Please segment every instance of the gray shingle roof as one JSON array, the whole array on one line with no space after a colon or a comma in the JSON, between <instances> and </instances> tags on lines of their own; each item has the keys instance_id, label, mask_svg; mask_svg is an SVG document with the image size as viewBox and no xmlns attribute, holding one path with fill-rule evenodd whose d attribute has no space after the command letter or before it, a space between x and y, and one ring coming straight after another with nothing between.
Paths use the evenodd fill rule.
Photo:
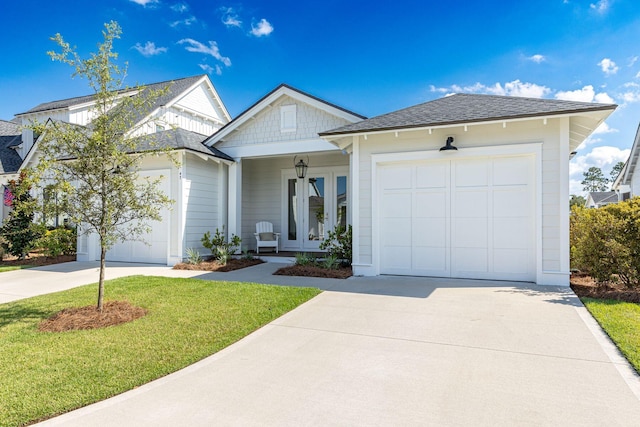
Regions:
<instances>
[{"instance_id":1,"label":"gray shingle roof","mask_svg":"<svg viewBox=\"0 0 640 427\"><path fill-rule=\"evenodd\" d=\"M179 128L160 132L153 134L140 137L137 146L137 151L141 152L167 148L180 149L184 149L212 156L226 160L235 161L231 157L227 155L215 148L206 146L202 143L207 139L207 136Z\"/></svg>"},{"instance_id":2,"label":"gray shingle roof","mask_svg":"<svg viewBox=\"0 0 640 427\"><path fill-rule=\"evenodd\" d=\"M167 104L179 94L195 83L205 75L194 76L150 84L145 86L149 90L160 90L169 84L169 89L166 94L157 99L155 104L154 109ZM94 99L95 95L88 95L79 97L71 98L43 103L23 113L17 115L21 115L46 111L66 108L90 102ZM135 89L135 87L122 91L127 92Z\"/></svg>"},{"instance_id":3,"label":"gray shingle roof","mask_svg":"<svg viewBox=\"0 0 640 427\"><path fill-rule=\"evenodd\" d=\"M19 145L21 142L21 134L19 126L16 123L0 120L0 174L17 172L22 162L22 159L16 151L10 147Z\"/></svg>"},{"instance_id":4,"label":"gray shingle roof","mask_svg":"<svg viewBox=\"0 0 640 427\"><path fill-rule=\"evenodd\" d=\"M456 94L431 101L382 115L366 120L321 133L320 136L326 136L401 129L429 127L499 120L566 114L571 113L615 109L616 105L544 99L503 96L470 94Z\"/></svg>"},{"instance_id":5,"label":"gray shingle roof","mask_svg":"<svg viewBox=\"0 0 640 427\"><path fill-rule=\"evenodd\" d=\"M597 204L618 202L618 196L616 192L612 191L606 191L604 192L590 192L589 194L593 200Z\"/></svg>"}]
</instances>

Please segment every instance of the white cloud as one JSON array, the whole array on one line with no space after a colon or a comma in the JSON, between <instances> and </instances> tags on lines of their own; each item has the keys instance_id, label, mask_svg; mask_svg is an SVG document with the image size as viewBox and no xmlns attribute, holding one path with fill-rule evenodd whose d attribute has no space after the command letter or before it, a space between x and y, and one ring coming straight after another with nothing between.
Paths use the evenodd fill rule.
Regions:
<instances>
[{"instance_id":1,"label":"white cloud","mask_svg":"<svg viewBox=\"0 0 640 427\"><path fill-rule=\"evenodd\" d=\"M147 41L144 46L139 43L132 47L144 56L148 57L156 55L167 52L169 48L163 47L156 47L154 42Z\"/></svg>"},{"instance_id":2,"label":"white cloud","mask_svg":"<svg viewBox=\"0 0 640 427\"><path fill-rule=\"evenodd\" d=\"M447 87L436 87L432 85L430 87L431 92L445 93L479 93L508 96L516 96L537 98L541 98L550 93L552 91L545 86L541 86L533 83L522 82L518 79L511 82L507 82L503 84L497 83L491 86L487 86L478 82L470 86L464 86L454 85Z\"/></svg>"},{"instance_id":3,"label":"white cloud","mask_svg":"<svg viewBox=\"0 0 640 427\"><path fill-rule=\"evenodd\" d=\"M538 64L546 60L546 57L543 55L539 54L535 54L527 58L529 60L538 63Z\"/></svg>"},{"instance_id":4,"label":"white cloud","mask_svg":"<svg viewBox=\"0 0 640 427\"><path fill-rule=\"evenodd\" d=\"M178 44L186 44L185 49L190 52L198 53L202 53L213 57L223 63L227 67L231 65L231 61L230 58L222 56L219 51L218 44L214 41L210 41L208 46L196 40L189 38L178 41Z\"/></svg>"},{"instance_id":5,"label":"white cloud","mask_svg":"<svg viewBox=\"0 0 640 427\"><path fill-rule=\"evenodd\" d=\"M240 20L238 15L233 8L229 7L223 7L219 9L223 12L222 21L227 27L236 27L241 28L243 22Z\"/></svg>"},{"instance_id":6,"label":"white cloud","mask_svg":"<svg viewBox=\"0 0 640 427\"><path fill-rule=\"evenodd\" d=\"M579 194L583 193L581 184L580 183L583 179L583 172L594 166L602 169L606 177L614 165L620 161L626 161L630 153L630 149L619 150L619 148L610 146L601 146L593 148L590 152L583 155L576 156L570 163L570 194Z\"/></svg>"},{"instance_id":7,"label":"white cloud","mask_svg":"<svg viewBox=\"0 0 640 427\"><path fill-rule=\"evenodd\" d=\"M588 102L609 103L616 103L606 92L597 93L596 95L593 85L588 85L580 89L575 90L571 91L560 91L555 94L555 98L560 100L564 100L582 102Z\"/></svg>"},{"instance_id":8,"label":"white cloud","mask_svg":"<svg viewBox=\"0 0 640 427\"><path fill-rule=\"evenodd\" d=\"M144 7L148 6L146 5L151 5L160 1L158 0L129 0Z\"/></svg>"},{"instance_id":9,"label":"white cloud","mask_svg":"<svg viewBox=\"0 0 640 427\"><path fill-rule=\"evenodd\" d=\"M189 6L187 4L183 3L178 3L171 6L171 9L179 13L183 13L189 10Z\"/></svg>"},{"instance_id":10,"label":"white cloud","mask_svg":"<svg viewBox=\"0 0 640 427\"><path fill-rule=\"evenodd\" d=\"M599 65L604 74L608 76L611 75L616 74L619 69L619 68L614 61L613 61L609 58L604 58L596 65Z\"/></svg>"},{"instance_id":11,"label":"white cloud","mask_svg":"<svg viewBox=\"0 0 640 427\"><path fill-rule=\"evenodd\" d=\"M198 20L193 16L189 16L191 17L181 20L175 21L169 24L172 28L174 28L180 25L189 26Z\"/></svg>"},{"instance_id":12,"label":"white cloud","mask_svg":"<svg viewBox=\"0 0 640 427\"><path fill-rule=\"evenodd\" d=\"M628 67L632 67L640 58L639 56L633 56L628 59L628 63L627 65Z\"/></svg>"},{"instance_id":13,"label":"white cloud","mask_svg":"<svg viewBox=\"0 0 640 427\"><path fill-rule=\"evenodd\" d=\"M640 101L640 91L635 90L637 91L629 91L622 94L622 96L623 100L627 103L631 103L638 102Z\"/></svg>"},{"instance_id":14,"label":"white cloud","mask_svg":"<svg viewBox=\"0 0 640 427\"><path fill-rule=\"evenodd\" d=\"M609 127L609 125L605 122L603 122L594 130L593 134L601 134L614 133L619 132L617 129Z\"/></svg>"},{"instance_id":15,"label":"white cloud","mask_svg":"<svg viewBox=\"0 0 640 427\"><path fill-rule=\"evenodd\" d=\"M259 21L257 25L252 25L252 27L251 34L257 37L266 36L270 35L274 30L273 26L265 19L264 18Z\"/></svg>"},{"instance_id":16,"label":"white cloud","mask_svg":"<svg viewBox=\"0 0 640 427\"><path fill-rule=\"evenodd\" d=\"M213 66L206 64L198 64L200 68L208 74L212 74L221 75L222 73L222 68L218 65L216 64L214 68Z\"/></svg>"},{"instance_id":17,"label":"white cloud","mask_svg":"<svg viewBox=\"0 0 640 427\"><path fill-rule=\"evenodd\" d=\"M610 6L609 0L600 0L599 2L593 3L590 4L590 8L600 14L603 14L607 12Z\"/></svg>"}]
</instances>

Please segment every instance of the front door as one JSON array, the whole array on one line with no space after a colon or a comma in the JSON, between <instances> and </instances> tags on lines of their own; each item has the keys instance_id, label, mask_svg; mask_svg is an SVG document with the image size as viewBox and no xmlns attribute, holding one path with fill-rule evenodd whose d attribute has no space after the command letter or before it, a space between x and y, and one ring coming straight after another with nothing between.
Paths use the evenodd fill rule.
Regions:
<instances>
[{"instance_id":1,"label":"front door","mask_svg":"<svg viewBox=\"0 0 640 427\"><path fill-rule=\"evenodd\" d=\"M305 178L297 178L295 174L287 173L283 175L284 202L283 207L283 249L296 250L317 251L327 235L338 224L345 225L347 221L347 175L346 170L321 170L317 171L309 170Z\"/></svg>"}]
</instances>

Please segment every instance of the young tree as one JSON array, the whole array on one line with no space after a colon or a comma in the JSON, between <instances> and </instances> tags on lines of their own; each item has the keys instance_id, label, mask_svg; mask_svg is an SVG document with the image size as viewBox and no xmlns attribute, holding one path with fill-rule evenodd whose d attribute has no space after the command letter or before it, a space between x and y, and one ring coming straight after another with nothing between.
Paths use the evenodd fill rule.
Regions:
<instances>
[{"instance_id":1,"label":"young tree","mask_svg":"<svg viewBox=\"0 0 640 427\"><path fill-rule=\"evenodd\" d=\"M94 233L98 236L100 248L100 266L97 308L103 310L105 257L108 250L118 241L131 240L141 240L150 230L149 221L160 220L160 210L172 203L159 187L159 180L143 179L138 174L142 158L153 154L136 152L139 139L135 137L143 127L150 124L141 122L151 111L154 103L163 92L154 92L137 86L135 96L128 96L131 92L123 88L123 79L127 71L115 63L118 55L113 49L114 40L120 38L121 30L118 24L112 21L106 24L103 33L104 41L98 45L98 52L90 54L89 59L84 59L58 34L52 38L60 48L60 52L47 52L52 60L68 64L74 69L73 77L78 76L86 79L94 94L95 105L90 112L91 122L86 126L73 125L50 120L33 128L40 133L38 152L40 156L37 167L40 179L45 184L52 184L66 196L65 210L71 221L79 225L82 233ZM168 152L154 154L170 156Z\"/></svg>"},{"instance_id":2,"label":"young tree","mask_svg":"<svg viewBox=\"0 0 640 427\"><path fill-rule=\"evenodd\" d=\"M11 180L8 184L9 194L7 195L9 204L12 208L7 218L0 228L0 235L3 239L2 245L5 251L21 259L25 257L28 251L40 235L34 222L36 200L30 195L31 185L31 181L27 172L23 170L20 174L18 180Z\"/></svg>"},{"instance_id":3,"label":"young tree","mask_svg":"<svg viewBox=\"0 0 640 427\"><path fill-rule=\"evenodd\" d=\"M577 206L584 207L586 203L586 199L582 196L578 195L571 194L573 195L570 195L570 208L574 207L572 206Z\"/></svg>"},{"instance_id":4,"label":"young tree","mask_svg":"<svg viewBox=\"0 0 640 427\"><path fill-rule=\"evenodd\" d=\"M581 183L583 186L583 190L587 192L593 192L606 191L608 187L608 180L603 174L601 168L591 166L586 172L583 172L584 179Z\"/></svg>"},{"instance_id":5,"label":"young tree","mask_svg":"<svg viewBox=\"0 0 640 427\"><path fill-rule=\"evenodd\" d=\"M613 186L613 184L624 167L625 163L621 161L615 164L610 172L610 182Z\"/></svg>"}]
</instances>

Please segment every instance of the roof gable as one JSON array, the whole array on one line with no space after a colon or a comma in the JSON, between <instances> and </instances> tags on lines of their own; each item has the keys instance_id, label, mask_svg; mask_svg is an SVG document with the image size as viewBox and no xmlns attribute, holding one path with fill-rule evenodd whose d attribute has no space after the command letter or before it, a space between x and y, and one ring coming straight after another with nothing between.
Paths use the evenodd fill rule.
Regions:
<instances>
[{"instance_id":1,"label":"roof gable","mask_svg":"<svg viewBox=\"0 0 640 427\"><path fill-rule=\"evenodd\" d=\"M258 101L206 140L205 144L210 145L218 144L234 132L239 130L247 123L251 120L270 110L270 108L276 105L284 99L289 98L295 102L310 106L327 114L342 119L343 122L352 123L365 119L365 117L311 95L285 84L281 84ZM317 136L316 132L313 136Z\"/></svg>"},{"instance_id":2,"label":"roof gable","mask_svg":"<svg viewBox=\"0 0 640 427\"><path fill-rule=\"evenodd\" d=\"M16 123L0 120L0 174L14 173L18 171L22 162L22 159L13 147L19 145L21 142L21 135L20 128Z\"/></svg>"}]
</instances>

